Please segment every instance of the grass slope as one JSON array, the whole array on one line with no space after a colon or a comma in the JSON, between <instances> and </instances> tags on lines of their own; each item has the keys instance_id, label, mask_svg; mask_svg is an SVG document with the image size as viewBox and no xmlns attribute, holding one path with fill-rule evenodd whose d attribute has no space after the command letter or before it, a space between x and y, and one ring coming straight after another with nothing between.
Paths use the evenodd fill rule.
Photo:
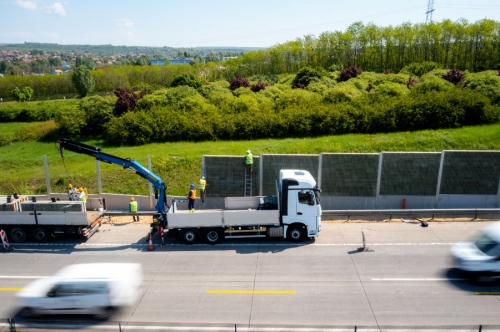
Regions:
<instances>
[{"instance_id":1,"label":"grass slope","mask_svg":"<svg viewBox=\"0 0 500 332\"><path fill-rule=\"evenodd\" d=\"M410 132L370 135L348 135L298 139L206 142L197 143L187 142L152 144L135 147L106 147L102 141L90 140L81 142L103 148L104 152L121 157L136 160L144 166L148 166L147 155L151 156L153 171L168 184L168 193L174 195L185 195L189 184L197 181L200 174L202 155L243 155L248 148L254 155L267 154L318 154L324 152L339 152L362 153L388 151L429 151L456 150L500 150L500 124L444 130ZM47 156L52 192L63 192L70 181L76 186L87 187L90 193L97 193L96 161L92 158L69 151L64 153L64 160L59 154L55 143L24 142L0 147L0 165L3 175L0 184L0 196L16 192L20 194L46 193L45 174L43 163L43 156ZM148 193L148 182L133 173L122 169L118 166L100 163L104 192L140 195ZM0 130L12 131L2 123Z\"/></svg>"}]
</instances>

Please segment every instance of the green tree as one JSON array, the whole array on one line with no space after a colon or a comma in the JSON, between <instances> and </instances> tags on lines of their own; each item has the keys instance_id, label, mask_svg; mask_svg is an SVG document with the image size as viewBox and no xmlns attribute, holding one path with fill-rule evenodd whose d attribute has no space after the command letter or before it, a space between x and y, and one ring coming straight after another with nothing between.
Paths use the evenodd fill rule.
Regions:
<instances>
[{"instance_id":1,"label":"green tree","mask_svg":"<svg viewBox=\"0 0 500 332\"><path fill-rule=\"evenodd\" d=\"M71 77L73 85L79 94L81 98L85 97L94 90L95 82L93 77L89 69L85 65L81 65L74 70Z\"/></svg>"},{"instance_id":2,"label":"green tree","mask_svg":"<svg viewBox=\"0 0 500 332\"><path fill-rule=\"evenodd\" d=\"M31 98L34 92L34 90L30 87L26 87L22 89L22 90L17 87L15 89L11 91L11 93L14 99L19 102L29 101Z\"/></svg>"}]
</instances>

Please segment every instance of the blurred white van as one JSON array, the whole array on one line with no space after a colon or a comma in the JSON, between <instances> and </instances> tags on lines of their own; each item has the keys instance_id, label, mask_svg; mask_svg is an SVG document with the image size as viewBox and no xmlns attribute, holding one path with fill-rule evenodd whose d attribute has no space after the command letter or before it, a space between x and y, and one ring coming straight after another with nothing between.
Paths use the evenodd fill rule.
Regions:
<instances>
[{"instance_id":1,"label":"blurred white van","mask_svg":"<svg viewBox=\"0 0 500 332\"><path fill-rule=\"evenodd\" d=\"M500 222L496 222L487 226L476 236L467 242L456 243L451 248L451 252L459 269L468 273L474 280L481 282L493 282L500 274Z\"/></svg>"},{"instance_id":2,"label":"blurred white van","mask_svg":"<svg viewBox=\"0 0 500 332\"><path fill-rule=\"evenodd\" d=\"M133 305L138 298L140 286L142 282L142 268L140 264L132 263L95 263L91 264L80 264L70 265L60 270L52 277L36 280L17 293L24 315L57 314L90 314L108 317L117 309L121 307Z\"/></svg>"}]
</instances>

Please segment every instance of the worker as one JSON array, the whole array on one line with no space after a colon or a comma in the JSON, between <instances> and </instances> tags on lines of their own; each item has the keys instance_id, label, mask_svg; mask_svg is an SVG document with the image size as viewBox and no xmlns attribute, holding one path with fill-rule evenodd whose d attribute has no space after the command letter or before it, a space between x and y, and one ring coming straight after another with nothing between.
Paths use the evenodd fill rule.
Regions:
<instances>
[{"instance_id":1,"label":"worker","mask_svg":"<svg viewBox=\"0 0 500 332\"><path fill-rule=\"evenodd\" d=\"M247 150L246 153L245 160L246 168L248 175L250 175L252 174L253 156L250 150Z\"/></svg>"},{"instance_id":2,"label":"worker","mask_svg":"<svg viewBox=\"0 0 500 332\"><path fill-rule=\"evenodd\" d=\"M188 199L188 207L189 213L194 213L195 210L194 207L196 195L195 185L194 184L190 184L190 189L189 193L187 197Z\"/></svg>"},{"instance_id":3,"label":"worker","mask_svg":"<svg viewBox=\"0 0 500 332\"><path fill-rule=\"evenodd\" d=\"M67 189L68 198L70 201L74 201L76 200L75 197L75 190L72 185L71 183L69 184L68 185L68 191Z\"/></svg>"},{"instance_id":4,"label":"worker","mask_svg":"<svg viewBox=\"0 0 500 332\"><path fill-rule=\"evenodd\" d=\"M87 196L84 189L81 186L78 190L78 197L80 201L86 202L87 200Z\"/></svg>"},{"instance_id":5,"label":"worker","mask_svg":"<svg viewBox=\"0 0 500 332\"><path fill-rule=\"evenodd\" d=\"M200 198L202 203L204 203L205 197L205 190L207 183L205 177L206 176L202 176L200 180L199 181L199 186L198 186L200 193Z\"/></svg>"},{"instance_id":6,"label":"worker","mask_svg":"<svg viewBox=\"0 0 500 332\"><path fill-rule=\"evenodd\" d=\"M138 208L139 209L137 201L135 201L134 197L131 197L130 199L129 208L129 212L134 213L138 212ZM141 220L140 219L138 215L133 215L133 219L134 223L136 220L137 222Z\"/></svg>"}]
</instances>

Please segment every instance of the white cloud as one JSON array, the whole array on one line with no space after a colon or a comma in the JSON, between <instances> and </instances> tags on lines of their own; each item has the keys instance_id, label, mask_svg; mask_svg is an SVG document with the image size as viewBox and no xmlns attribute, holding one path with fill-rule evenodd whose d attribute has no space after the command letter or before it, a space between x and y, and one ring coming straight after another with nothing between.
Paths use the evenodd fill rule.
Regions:
<instances>
[{"instance_id":1,"label":"white cloud","mask_svg":"<svg viewBox=\"0 0 500 332\"><path fill-rule=\"evenodd\" d=\"M129 28L133 28L134 26L134 24L132 20L128 19L119 19L115 21L116 26L120 27Z\"/></svg>"},{"instance_id":2,"label":"white cloud","mask_svg":"<svg viewBox=\"0 0 500 332\"><path fill-rule=\"evenodd\" d=\"M63 6L60 2L55 2L55 3L51 5L47 11L47 14L52 15L57 15L64 16L66 15L65 10Z\"/></svg>"},{"instance_id":3,"label":"white cloud","mask_svg":"<svg viewBox=\"0 0 500 332\"><path fill-rule=\"evenodd\" d=\"M36 1L30 0L16 0L15 3L17 6L30 10L34 10L37 8L37 4Z\"/></svg>"}]
</instances>

